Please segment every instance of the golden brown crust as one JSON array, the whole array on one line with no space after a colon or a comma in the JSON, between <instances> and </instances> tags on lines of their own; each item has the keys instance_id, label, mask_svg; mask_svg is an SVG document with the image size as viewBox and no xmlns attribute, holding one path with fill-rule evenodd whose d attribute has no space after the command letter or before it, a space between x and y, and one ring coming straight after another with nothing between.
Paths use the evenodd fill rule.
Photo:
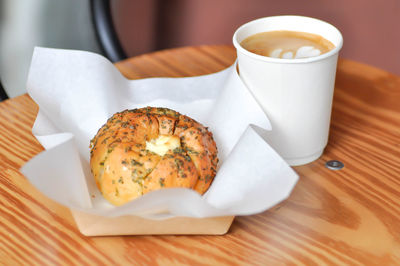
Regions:
<instances>
[{"instance_id":1,"label":"golden brown crust","mask_svg":"<svg viewBox=\"0 0 400 266\"><path fill-rule=\"evenodd\" d=\"M195 166L189 157L180 153L175 154L171 152L163 156L159 163L158 163L156 167L148 176L144 181L143 192L144 194L158 189L165 188L181 187L184 188L193 188L196 183L198 179L198 174L196 170Z\"/></svg>"},{"instance_id":2,"label":"golden brown crust","mask_svg":"<svg viewBox=\"0 0 400 266\"><path fill-rule=\"evenodd\" d=\"M182 146L187 152L190 157L194 163L199 174L199 178L196 184L194 189L201 194L205 193L210 185L213 179L216 174L216 166L217 162L216 151L216 147L214 142L212 138L208 133L208 131L203 131L203 129L198 127L190 127L181 133Z\"/></svg>"},{"instance_id":3,"label":"golden brown crust","mask_svg":"<svg viewBox=\"0 0 400 266\"><path fill-rule=\"evenodd\" d=\"M218 160L217 155L217 149L211 133L202 125L194 120L171 109L163 108L146 107L141 109L127 110L115 114L101 127L96 135L91 141L91 169L99 189L107 200L115 205L121 205L144 194L161 188L178 187L191 188L202 194L206 192L215 177ZM180 137L181 148L177 148L161 156L146 149L146 142L155 139L160 135L174 135Z\"/></svg>"}]
</instances>

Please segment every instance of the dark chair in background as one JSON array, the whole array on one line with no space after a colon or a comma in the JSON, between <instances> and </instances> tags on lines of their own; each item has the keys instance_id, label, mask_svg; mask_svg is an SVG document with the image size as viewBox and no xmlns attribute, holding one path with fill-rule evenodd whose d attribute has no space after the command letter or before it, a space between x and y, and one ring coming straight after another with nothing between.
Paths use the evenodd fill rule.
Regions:
<instances>
[{"instance_id":1,"label":"dark chair in background","mask_svg":"<svg viewBox=\"0 0 400 266\"><path fill-rule=\"evenodd\" d=\"M110 0L90 0L90 7L92 19L95 30L96 36L103 52L106 57L113 62L120 61L127 58L127 57L120 43L115 30L111 14L111 7Z\"/></svg>"},{"instance_id":2,"label":"dark chair in background","mask_svg":"<svg viewBox=\"0 0 400 266\"><path fill-rule=\"evenodd\" d=\"M9 98L3 87L1 83L1 79L0 81L0 102Z\"/></svg>"}]
</instances>

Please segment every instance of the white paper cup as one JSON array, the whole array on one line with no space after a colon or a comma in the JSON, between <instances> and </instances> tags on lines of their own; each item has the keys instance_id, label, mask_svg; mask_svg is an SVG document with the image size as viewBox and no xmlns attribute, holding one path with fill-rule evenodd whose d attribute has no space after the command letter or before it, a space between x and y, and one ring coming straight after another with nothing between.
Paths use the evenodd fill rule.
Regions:
<instances>
[{"instance_id":1,"label":"white paper cup","mask_svg":"<svg viewBox=\"0 0 400 266\"><path fill-rule=\"evenodd\" d=\"M299 16L275 16L258 19L245 24L238 28L233 37L233 43L237 50L239 75L264 110L271 121L272 129L265 136L269 144L292 166L305 164L315 160L321 156L328 140L332 101L338 54L344 42L341 33L332 25L317 19ZM327 53L314 57L298 59L288 59L272 58L255 54L244 49L240 44L245 38L257 33L277 30L285 30L305 32L317 34L332 42L336 47Z\"/></svg>"}]
</instances>

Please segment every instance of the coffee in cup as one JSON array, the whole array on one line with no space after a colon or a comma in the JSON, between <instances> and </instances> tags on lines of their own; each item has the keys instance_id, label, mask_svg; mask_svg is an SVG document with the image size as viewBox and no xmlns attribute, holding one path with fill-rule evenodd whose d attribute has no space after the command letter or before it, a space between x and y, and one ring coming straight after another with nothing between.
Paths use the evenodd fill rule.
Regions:
<instances>
[{"instance_id":1,"label":"coffee in cup","mask_svg":"<svg viewBox=\"0 0 400 266\"><path fill-rule=\"evenodd\" d=\"M262 132L262 137L291 165L302 165L313 161L321 156L328 140L332 101L338 55L343 43L342 35L335 27L328 23L317 19L299 16L277 16L258 19L247 23L238 28L233 37L233 42L237 50L237 64L240 78L254 96L269 118L273 130ZM269 44L258 52L252 49L258 45L250 44L250 48L246 46L246 38L252 42L259 43L266 39Z\"/></svg>"},{"instance_id":2,"label":"coffee in cup","mask_svg":"<svg viewBox=\"0 0 400 266\"><path fill-rule=\"evenodd\" d=\"M294 59L311 57L320 55L326 53L335 48L333 43L319 35L311 33L285 30L281 30L279 31L275 31L263 32L252 35L243 40L240 44L242 47L251 52L259 55L276 58Z\"/></svg>"}]
</instances>

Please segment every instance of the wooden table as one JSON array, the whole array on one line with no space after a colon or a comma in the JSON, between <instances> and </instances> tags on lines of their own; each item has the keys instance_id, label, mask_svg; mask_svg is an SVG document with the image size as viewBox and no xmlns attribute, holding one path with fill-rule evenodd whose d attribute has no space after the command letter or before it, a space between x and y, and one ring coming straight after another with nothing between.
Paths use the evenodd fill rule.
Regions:
<instances>
[{"instance_id":1,"label":"wooden table","mask_svg":"<svg viewBox=\"0 0 400 266\"><path fill-rule=\"evenodd\" d=\"M310 164L294 168L301 178L288 200L261 214L236 218L228 234L221 236L165 236L85 237L79 233L68 209L48 199L35 189L18 171L22 165L43 149L30 132L38 108L29 96L25 95L0 103L0 264L52 265L57 264L65 265L172 264L242 265L299 264L309 265L318 264L372 264L377 265L400 264L400 78L378 69L348 60L339 61L329 143L322 158ZM115 65L126 76L132 79L161 76L183 77L211 73L225 68L235 60L235 50L230 46L201 46L162 51L129 59ZM326 160L339 159L346 166L338 172L325 168Z\"/></svg>"}]
</instances>

